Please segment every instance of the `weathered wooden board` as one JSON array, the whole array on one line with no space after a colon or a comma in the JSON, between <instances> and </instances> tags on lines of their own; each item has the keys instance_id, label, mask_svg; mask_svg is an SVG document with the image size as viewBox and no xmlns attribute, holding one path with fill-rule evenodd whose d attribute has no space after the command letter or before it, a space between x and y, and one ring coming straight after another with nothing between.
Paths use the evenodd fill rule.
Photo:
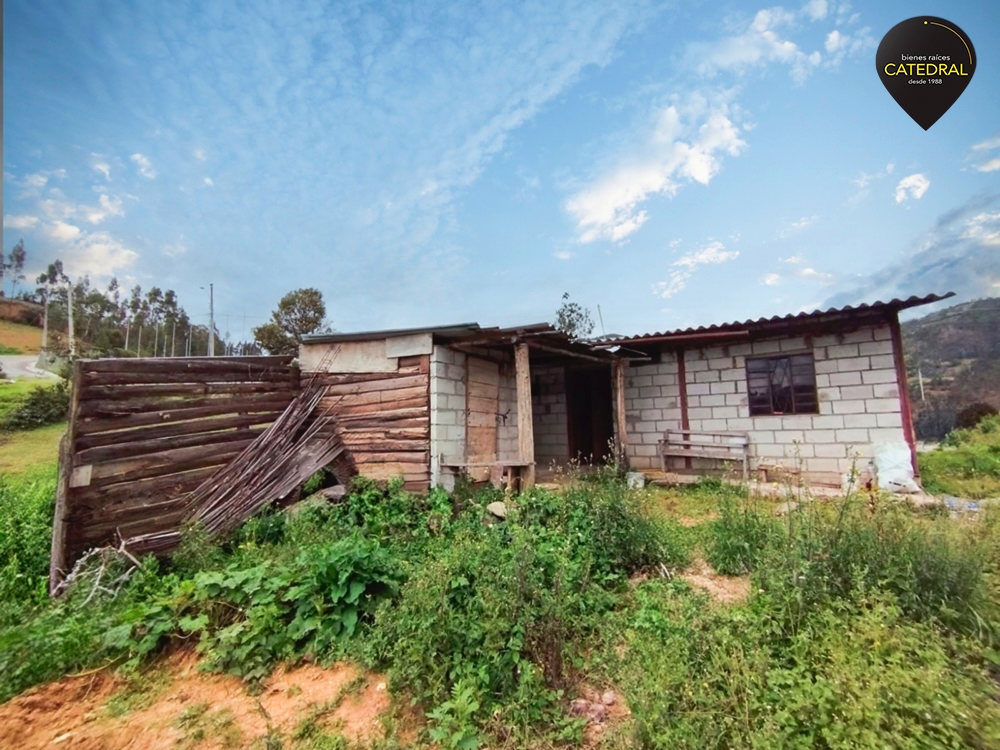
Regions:
<instances>
[{"instance_id":1,"label":"weathered wooden board","mask_svg":"<svg viewBox=\"0 0 1000 750\"><path fill-rule=\"evenodd\" d=\"M257 438L287 407L297 395L300 376L290 357L248 357L244 358L192 358L85 360L75 365L73 399L66 442L60 461L60 499L52 552L50 577L53 582L88 548L115 542L117 535L144 534L173 528L186 511L185 496ZM396 439L387 435L370 437L371 445Z\"/></svg>"},{"instance_id":2,"label":"weathered wooden board","mask_svg":"<svg viewBox=\"0 0 1000 750\"><path fill-rule=\"evenodd\" d=\"M499 365L495 362L469 356L467 360L467 399L466 403L467 417L467 438L466 453L470 455L483 455L494 461L497 455L498 434L497 425L497 413L499 409Z\"/></svg>"}]
</instances>

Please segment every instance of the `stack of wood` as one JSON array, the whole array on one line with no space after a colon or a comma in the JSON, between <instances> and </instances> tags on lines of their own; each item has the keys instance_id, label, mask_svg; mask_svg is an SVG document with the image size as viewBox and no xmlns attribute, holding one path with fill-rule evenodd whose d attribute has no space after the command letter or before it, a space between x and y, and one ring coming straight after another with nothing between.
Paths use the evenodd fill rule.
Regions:
<instances>
[{"instance_id":1,"label":"stack of wood","mask_svg":"<svg viewBox=\"0 0 1000 750\"><path fill-rule=\"evenodd\" d=\"M345 446L332 407L319 408L327 389L316 376L305 384L298 396L273 424L248 447L194 490L186 499L188 514L184 525L200 525L212 536L223 534L237 527L268 504L283 499L319 469L332 465L335 474L342 481L356 473L351 456ZM125 548L134 553L162 553L176 547L181 538L182 528L138 536L125 540Z\"/></svg>"}]
</instances>

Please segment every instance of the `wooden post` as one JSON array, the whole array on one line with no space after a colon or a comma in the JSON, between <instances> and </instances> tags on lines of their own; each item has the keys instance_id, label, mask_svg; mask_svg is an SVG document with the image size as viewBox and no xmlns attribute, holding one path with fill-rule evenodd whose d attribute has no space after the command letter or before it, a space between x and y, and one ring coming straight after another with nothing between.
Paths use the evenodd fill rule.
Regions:
<instances>
[{"instance_id":1,"label":"wooden post","mask_svg":"<svg viewBox=\"0 0 1000 750\"><path fill-rule=\"evenodd\" d=\"M917 458L915 433L913 425L901 331L897 311L893 311L889 320L889 324L900 405L904 438L910 449L912 466L914 477L919 480L919 467Z\"/></svg>"},{"instance_id":2,"label":"wooden post","mask_svg":"<svg viewBox=\"0 0 1000 750\"><path fill-rule=\"evenodd\" d=\"M690 440L690 426L688 412L688 402L686 378L685 350L682 348L677 350L678 378L681 418L682 440L686 441ZM691 458L685 456L685 469L690 469L692 466ZM666 471L666 458L664 458L664 468Z\"/></svg>"},{"instance_id":3,"label":"wooden post","mask_svg":"<svg viewBox=\"0 0 1000 750\"><path fill-rule=\"evenodd\" d=\"M74 445L82 385L81 363L77 360L73 365L67 432L61 437L59 453L59 467L56 492L52 539L50 551L50 566L49 589L50 593L61 580L67 564L67 541L66 537L68 508L68 496L73 468Z\"/></svg>"},{"instance_id":4,"label":"wooden post","mask_svg":"<svg viewBox=\"0 0 1000 750\"><path fill-rule=\"evenodd\" d=\"M627 443L627 428L625 412L625 369L627 365L627 360L615 359L612 366L612 392L614 401L615 417L615 433L618 464L624 468L628 468Z\"/></svg>"},{"instance_id":5,"label":"wooden post","mask_svg":"<svg viewBox=\"0 0 1000 750\"><path fill-rule=\"evenodd\" d=\"M517 404L518 448L520 461L525 463L522 476L522 489L529 489L535 485L535 465L533 427L533 418L529 348L527 344L520 343L515 345L515 369Z\"/></svg>"}]
</instances>

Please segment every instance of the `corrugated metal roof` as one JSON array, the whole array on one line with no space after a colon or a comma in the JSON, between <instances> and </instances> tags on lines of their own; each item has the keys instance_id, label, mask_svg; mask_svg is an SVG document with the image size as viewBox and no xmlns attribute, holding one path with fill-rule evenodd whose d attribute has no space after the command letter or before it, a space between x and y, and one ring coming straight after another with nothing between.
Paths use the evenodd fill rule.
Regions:
<instances>
[{"instance_id":1,"label":"corrugated metal roof","mask_svg":"<svg viewBox=\"0 0 1000 750\"><path fill-rule=\"evenodd\" d=\"M850 317L869 312L877 312L883 310L893 310L897 311L944 300L954 296L955 292L948 292L944 295L930 294L922 297L912 296L906 299L893 299L887 302L878 301L852 306L792 314L691 328L641 334L632 336L596 339L589 342L593 345L603 346L614 344L639 343L648 340L668 340L675 337L679 339L693 338L703 334L709 335L740 332L769 327L777 327L783 324L790 324L821 321L825 318Z\"/></svg>"},{"instance_id":2,"label":"corrugated metal roof","mask_svg":"<svg viewBox=\"0 0 1000 750\"><path fill-rule=\"evenodd\" d=\"M504 328L495 327L483 328L477 323L462 323L458 324L400 329L389 329L352 332L338 332L308 335L302 338L304 344L318 344L391 338L429 333L444 339L494 338L517 334L553 331L553 327L547 323L540 323Z\"/></svg>"},{"instance_id":3,"label":"corrugated metal roof","mask_svg":"<svg viewBox=\"0 0 1000 750\"><path fill-rule=\"evenodd\" d=\"M477 323L464 323L458 324L400 329L389 329L354 332L336 332L324 334L311 334L303 337L303 343L312 344L331 343L382 338L388 338L426 333L439 334L449 334L459 336L471 335L481 330Z\"/></svg>"}]
</instances>

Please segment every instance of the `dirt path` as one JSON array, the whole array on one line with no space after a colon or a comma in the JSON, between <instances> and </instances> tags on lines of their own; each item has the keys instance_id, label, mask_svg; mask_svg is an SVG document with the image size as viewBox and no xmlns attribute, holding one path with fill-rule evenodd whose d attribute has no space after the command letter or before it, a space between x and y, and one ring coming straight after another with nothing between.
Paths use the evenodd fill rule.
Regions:
<instances>
[{"instance_id":1,"label":"dirt path","mask_svg":"<svg viewBox=\"0 0 1000 750\"><path fill-rule=\"evenodd\" d=\"M27 750L38 748L71 748L75 750L153 750L194 747L247 748L256 741L259 747L269 735L282 738L285 748L296 733L303 738L316 731L339 732L351 740L375 739L384 733L379 718L388 710L390 701L383 675L363 674L354 665L338 664L326 669L311 664L274 673L259 696L250 696L245 683L234 677L198 672L196 657L188 652L171 656L164 665L132 682L104 671L80 677L66 678L28 691L0 707L0 747Z\"/></svg>"}]
</instances>

